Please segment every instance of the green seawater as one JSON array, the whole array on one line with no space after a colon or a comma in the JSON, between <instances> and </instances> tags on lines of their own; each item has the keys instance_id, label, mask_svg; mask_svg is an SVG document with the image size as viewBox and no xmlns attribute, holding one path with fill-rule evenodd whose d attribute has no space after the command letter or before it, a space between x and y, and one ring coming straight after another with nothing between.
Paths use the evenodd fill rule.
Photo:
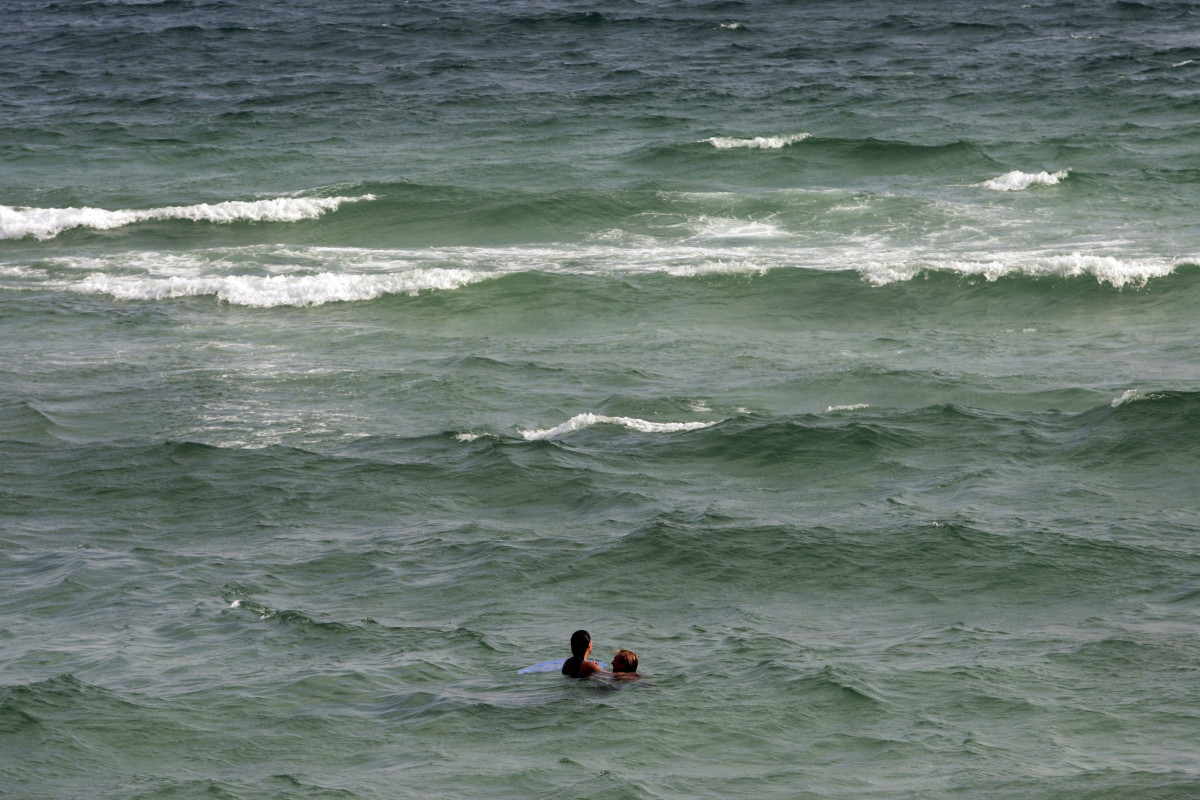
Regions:
<instances>
[{"instance_id":1,"label":"green seawater","mask_svg":"<svg viewBox=\"0 0 1200 800\"><path fill-rule=\"evenodd\" d=\"M581 7L548 1L237 5L215 0L14 4L0 25L0 420L0 796L19 798L902 798L1188 798L1200 794L1195 733L1200 711L1200 568L1197 176L1195 8L1178 2L811 4L644 0ZM620 646L639 653L641 682L579 681L522 668L569 656L569 636L586 627L603 662Z\"/></svg>"}]
</instances>

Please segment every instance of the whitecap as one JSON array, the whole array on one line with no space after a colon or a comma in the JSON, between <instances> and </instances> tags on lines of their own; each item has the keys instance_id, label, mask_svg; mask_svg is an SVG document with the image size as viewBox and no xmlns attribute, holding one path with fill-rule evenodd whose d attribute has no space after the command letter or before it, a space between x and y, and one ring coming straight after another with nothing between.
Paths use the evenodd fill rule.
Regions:
<instances>
[{"instance_id":1,"label":"whitecap","mask_svg":"<svg viewBox=\"0 0 1200 800\"><path fill-rule=\"evenodd\" d=\"M870 407L870 405L866 403L857 403L859 404L835 405L828 406L825 413L852 411L864 409Z\"/></svg>"},{"instance_id":2,"label":"whitecap","mask_svg":"<svg viewBox=\"0 0 1200 800\"><path fill-rule=\"evenodd\" d=\"M796 133L787 135L767 136L758 136L750 138L718 137L711 137L702 141L710 144L719 149L747 148L752 149L779 149L812 137L810 133Z\"/></svg>"},{"instance_id":3,"label":"whitecap","mask_svg":"<svg viewBox=\"0 0 1200 800\"><path fill-rule=\"evenodd\" d=\"M1157 399L1162 396L1138 389L1129 389L1124 392L1118 397L1113 399L1110 404L1111 408L1116 408L1127 403L1145 400Z\"/></svg>"},{"instance_id":4,"label":"whitecap","mask_svg":"<svg viewBox=\"0 0 1200 800\"><path fill-rule=\"evenodd\" d=\"M0 206L0 239L18 239L30 236L43 240L53 238L68 229L83 227L99 230L108 230L143 221L176 219L226 224L239 221L262 222L292 222L316 218L346 203L374 200L374 194L355 197L285 197L251 201L229 201L157 208L108 210L90 207L46 208Z\"/></svg>"},{"instance_id":5,"label":"whitecap","mask_svg":"<svg viewBox=\"0 0 1200 800\"><path fill-rule=\"evenodd\" d=\"M1091 255L1076 253L1060 255L1037 255L1025 253L1004 254L988 260L969 261L963 260L926 260L871 262L860 265L859 271L868 282L878 285L911 280L923 270L948 271L967 276L979 276L991 282L1007 276L1017 275L1070 278L1092 276L1100 283L1106 283L1116 288L1128 286L1143 286L1152 278L1163 277L1174 272L1176 262L1166 259L1124 259L1111 256Z\"/></svg>"},{"instance_id":6,"label":"whitecap","mask_svg":"<svg viewBox=\"0 0 1200 800\"><path fill-rule=\"evenodd\" d=\"M1002 192L1020 191L1034 185L1051 186L1056 185L1069 176L1070 170L1064 169L1052 173L1044 171L1036 173L1026 173L1016 170L986 181L981 184L984 188Z\"/></svg>"},{"instance_id":7,"label":"whitecap","mask_svg":"<svg viewBox=\"0 0 1200 800\"><path fill-rule=\"evenodd\" d=\"M566 422L555 427L547 429L522 430L521 434L528 441L544 440L580 430L599 424L612 424L643 433L664 433L694 430L709 427L717 422L654 422L628 417L598 415L591 413L584 413L575 416Z\"/></svg>"}]
</instances>

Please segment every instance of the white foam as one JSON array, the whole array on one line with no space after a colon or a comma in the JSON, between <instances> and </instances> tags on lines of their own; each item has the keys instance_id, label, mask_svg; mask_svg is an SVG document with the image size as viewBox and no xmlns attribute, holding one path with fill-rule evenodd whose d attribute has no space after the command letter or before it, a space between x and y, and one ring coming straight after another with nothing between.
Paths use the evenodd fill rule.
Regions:
<instances>
[{"instance_id":1,"label":"white foam","mask_svg":"<svg viewBox=\"0 0 1200 800\"><path fill-rule=\"evenodd\" d=\"M479 434L468 432L461 432L455 435L456 440L463 443L469 443L475 441L483 436L483 434Z\"/></svg>"},{"instance_id":2,"label":"white foam","mask_svg":"<svg viewBox=\"0 0 1200 800\"><path fill-rule=\"evenodd\" d=\"M826 413L828 413L861 410L870 407L870 405L866 403L858 403L860 404L837 405L832 405L826 408Z\"/></svg>"},{"instance_id":3,"label":"white foam","mask_svg":"<svg viewBox=\"0 0 1200 800\"><path fill-rule=\"evenodd\" d=\"M1019 191L1036 185L1047 186L1056 185L1069 176L1070 170L1065 169L1051 173L1044 171L1036 173L1026 173L1015 170L984 182L980 185L985 188L1000 192Z\"/></svg>"},{"instance_id":4,"label":"white foam","mask_svg":"<svg viewBox=\"0 0 1200 800\"><path fill-rule=\"evenodd\" d=\"M175 219L225 224L240 221L292 222L315 218L334 210L343 204L376 199L370 194L357 197L288 197L249 201L236 201L145 209L108 210L88 207L46 208L0 206L0 239L17 239L30 236L43 240L53 238L68 229L84 227L100 230L108 230L143 221Z\"/></svg>"},{"instance_id":5,"label":"white foam","mask_svg":"<svg viewBox=\"0 0 1200 800\"><path fill-rule=\"evenodd\" d=\"M521 430L522 436L528 441L543 440L585 429L598 424L611 424L621 426L641 433L663 433L696 430L714 425L717 422L681 422L667 423L653 422L631 417L608 416L585 413L574 416L566 422L553 428L537 430Z\"/></svg>"},{"instance_id":6,"label":"white foam","mask_svg":"<svg viewBox=\"0 0 1200 800\"><path fill-rule=\"evenodd\" d=\"M457 288L478 279L472 271L459 269L418 269L395 274L339 274L326 272L314 275L230 276L145 278L113 276L98 272L67 288L84 294L106 294L117 299L152 301L209 295L234 305L266 308L280 306L315 306L327 303L371 300L389 294L418 294L421 290Z\"/></svg>"},{"instance_id":7,"label":"white foam","mask_svg":"<svg viewBox=\"0 0 1200 800\"><path fill-rule=\"evenodd\" d=\"M719 137L711 137L702 141L710 144L719 149L747 148L752 149L780 149L811 137L810 133L797 133L792 134L773 136L760 136L749 138Z\"/></svg>"}]
</instances>

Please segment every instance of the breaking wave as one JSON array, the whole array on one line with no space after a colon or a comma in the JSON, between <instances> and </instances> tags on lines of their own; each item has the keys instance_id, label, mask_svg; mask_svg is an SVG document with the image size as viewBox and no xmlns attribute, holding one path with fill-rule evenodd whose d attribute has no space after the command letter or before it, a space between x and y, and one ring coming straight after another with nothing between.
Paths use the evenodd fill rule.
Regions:
<instances>
[{"instance_id":1,"label":"breaking wave","mask_svg":"<svg viewBox=\"0 0 1200 800\"><path fill-rule=\"evenodd\" d=\"M528 441L545 440L578 431L600 424L608 424L617 425L635 431L645 433L664 433L694 430L709 427L717 422L671 422L667 423L653 422L631 417L607 416L587 413L574 416L563 424L547 429L522 430L521 434Z\"/></svg>"},{"instance_id":2,"label":"breaking wave","mask_svg":"<svg viewBox=\"0 0 1200 800\"><path fill-rule=\"evenodd\" d=\"M418 294L421 290L458 288L477 279L475 272L459 269L420 269L398 274L374 275L322 273L314 275L175 277L129 279L96 274L71 287L76 292L87 294L107 294L117 299L150 301L209 295L229 304L262 308L282 306L313 306L327 303L371 300L389 294Z\"/></svg>"},{"instance_id":3,"label":"breaking wave","mask_svg":"<svg viewBox=\"0 0 1200 800\"><path fill-rule=\"evenodd\" d=\"M1052 173L1044 171L1036 173L1026 173L1015 170L984 182L980 184L985 188L1003 192L1023 190L1032 186L1051 186L1056 185L1068 177L1070 170L1063 169Z\"/></svg>"},{"instance_id":4,"label":"breaking wave","mask_svg":"<svg viewBox=\"0 0 1200 800\"><path fill-rule=\"evenodd\" d=\"M374 200L374 194L355 197L276 198L253 201L230 201L158 208L109 210L88 207L46 208L0 206L0 239L16 239L32 237L42 240L54 238L64 231L80 227L98 230L109 230L140 222L156 220L180 220L226 224L236 222L292 222L317 218L345 203Z\"/></svg>"},{"instance_id":5,"label":"breaking wave","mask_svg":"<svg viewBox=\"0 0 1200 800\"><path fill-rule=\"evenodd\" d=\"M1076 253L1062 255L1034 255L1023 253L999 255L991 259L926 261L915 259L892 262L869 262L859 266L859 271L868 282L877 286L911 280L928 271L936 271L956 273L968 277L981 277L989 281L1011 276L1023 276L1037 278L1068 278L1093 277L1100 283L1119 288L1130 286L1144 286L1150 279L1171 275L1178 265L1171 259L1126 259L1109 256Z\"/></svg>"},{"instance_id":6,"label":"breaking wave","mask_svg":"<svg viewBox=\"0 0 1200 800\"><path fill-rule=\"evenodd\" d=\"M717 137L711 137L702 141L712 145L718 149L746 148L751 149L780 149L811 137L810 133L797 133L788 135L766 136L760 136L749 138Z\"/></svg>"}]
</instances>

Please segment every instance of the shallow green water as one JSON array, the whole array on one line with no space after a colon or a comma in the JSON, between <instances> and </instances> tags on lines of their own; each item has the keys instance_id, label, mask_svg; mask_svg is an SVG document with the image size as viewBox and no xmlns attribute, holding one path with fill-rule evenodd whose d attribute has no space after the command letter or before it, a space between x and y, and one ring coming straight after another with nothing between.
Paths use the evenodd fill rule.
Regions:
<instances>
[{"instance_id":1,"label":"shallow green water","mask_svg":"<svg viewBox=\"0 0 1200 800\"><path fill-rule=\"evenodd\" d=\"M1197 793L1198 518L1197 254L1194 8L1176 3L914 4L615 3L580 9L552 2L243 6L178 1L158 3L19 4L4 16L0 139L0 792L23 798L565 797L1062 798L1190 797ZM619 646L639 652L643 682L618 686L517 670L559 657L576 627L590 629L603 661Z\"/></svg>"}]
</instances>

